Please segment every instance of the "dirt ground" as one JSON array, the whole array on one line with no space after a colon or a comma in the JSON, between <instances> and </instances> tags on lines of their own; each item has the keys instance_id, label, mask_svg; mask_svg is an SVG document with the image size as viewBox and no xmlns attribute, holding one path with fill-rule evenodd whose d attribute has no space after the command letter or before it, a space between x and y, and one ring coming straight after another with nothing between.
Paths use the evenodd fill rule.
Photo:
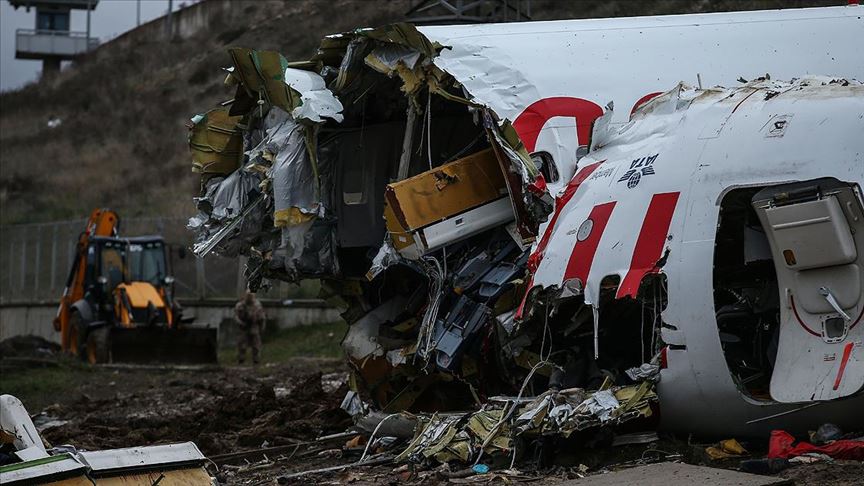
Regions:
<instances>
[{"instance_id":1,"label":"dirt ground","mask_svg":"<svg viewBox=\"0 0 864 486\"><path fill-rule=\"evenodd\" d=\"M738 459L712 463L704 453L705 444L662 436L659 442L612 447L601 436L592 449L561 443L554 454L525 454L511 471L470 477L458 466L422 470L385 461L405 446L397 443L388 450L371 450L369 455L383 465L357 466L291 478L290 474L349 464L359 459L365 447L364 439L345 432L353 422L339 406L347 390L347 367L337 358L291 358L257 367L215 366L194 368L180 367L84 366L56 356L50 346L21 351L8 343L0 343L0 392L16 394L29 409L44 438L53 446L68 444L89 450L188 441L193 441L212 462L207 469L223 484L263 485L268 484L430 484L490 482L519 482L558 483L591 474L662 460L671 460L736 469ZM778 474L800 485L864 485L864 468L860 462L838 461L796 466ZM765 445L746 443L753 457L762 457ZM491 464L493 471L507 470L510 460ZM37 386L43 381L47 389Z\"/></svg>"}]
</instances>

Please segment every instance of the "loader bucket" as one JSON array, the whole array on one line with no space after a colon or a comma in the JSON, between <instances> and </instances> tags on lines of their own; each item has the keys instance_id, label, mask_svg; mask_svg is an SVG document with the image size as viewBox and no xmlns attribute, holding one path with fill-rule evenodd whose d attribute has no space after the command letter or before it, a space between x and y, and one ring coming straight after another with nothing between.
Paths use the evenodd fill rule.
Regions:
<instances>
[{"instance_id":1,"label":"loader bucket","mask_svg":"<svg viewBox=\"0 0 864 486\"><path fill-rule=\"evenodd\" d=\"M110 347L110 358L113 363L196 364L217 364L217 329L208 327L188 327L177 329L170 329L152 326L131 328L115 328L111 330Z\"/></svg>"}]
</instances>

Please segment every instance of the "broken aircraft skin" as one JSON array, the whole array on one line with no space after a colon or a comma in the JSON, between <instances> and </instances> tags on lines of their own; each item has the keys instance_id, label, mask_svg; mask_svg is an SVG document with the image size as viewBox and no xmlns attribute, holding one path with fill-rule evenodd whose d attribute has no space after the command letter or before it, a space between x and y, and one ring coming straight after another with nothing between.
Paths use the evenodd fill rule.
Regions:
<instances>
[{"instance_id":1,"label":"broken aircraft skin","mask_svg":"<svg viewBox=\"0 0 864 486\"><path fill-rule=\"evenodd\" d=\"M864 79L854 41L801 50L801 32L831 32L834 38L859 37L864 27L856 6L741 13L466 26L417 27L401 24L328 36L312 60L290 63L277 53L232 47L226 84L237 88L233 101L190 120L190 138L195 170L201 174L200 212L188 224L197 234L196 254L248 255L247 278L253 290L273 279L320 278L326 297L341 308L350 328L342 345L353 370L351 385L384 412L463 410L498 394L536 397L549 390L595 390L655 381L660 368L660 417L665 427L693 432L756 435L780 425L793 430L830 420L842 425L861 400L861 329L842 319L861 311L860 286L835 289L860 275L861 241L845 235L835 207L860 207L860 117L843 125L813 122L816 113L839 117L861 112L861 86L817 80L784 84L765 80L726 90L666 89L689 77L734 87L739 76L778 75L786 79L811 71ZM779 194L755 191L791 183L796 194L821 177L837 179L815 191L834 219L842 255L818 264L847 266L821 297L805 296L814 342L798 342L781 291L816 275L812 261L799 269L777 269L772 288L766 248L785 242L783 233L741 247L717 248L729 272L710 273L715 241L741 241L778 203ZM742 150L736 172L700 158L694 146ZM790 132L761 139L765 104L781 108ZM734 267L738 255L759 250L759 282L734 280L751 269ZM733 210L750 225L713 233L719 213ZM731 181L729 186L692 187L692 178L714 170ZM808 363L790 363L800 346L837 359ZM624 82L620 75L641 66L652 71L650 83ZM600 69L582 69L585 51L617 61ZM747 154L738 137L776 144L774 153L760 145ZM852 155L822 162L830 145ZM671 61L665 50L671 38L684 49ZM758 35L773 42L754 46L740 40ZM611 99L628 108L618 111L599 106ZM744 124L733 130L740 112L752 115ZM702 233L698 241L681 240L689 231ZM776 359L788 364L774 378ZM804 111L785 104L792 97Z\"/></svg>"},{"instance_id":2,"label":"broken aircraft skin","mask_svg":"<svg viewBox=\"0 0 864 486\"><path fill-rule=\"evenodd\" d=\"M561 329L586 307L590 308L599 361L632 353L632 361L660 352L662 363L658 391L662 421L666 428L721 434L745 435L779 426L811 430L827 419L852 427L860 424L864 384L862 266L864 259L864 204L861 189L864 179L864 143L857 134L864 130L864 85L840 79L810 77L788 83L761 79L733 89L691 89L682 85L648 102L622 127L609 127L603 117L596 124L591 152L584 158L529 260L531 287L521 311L523 320L550 308L579 309L560 313L550 325ZM759 419L794 410L773 420Z\"/></svg>"}]
</instances>

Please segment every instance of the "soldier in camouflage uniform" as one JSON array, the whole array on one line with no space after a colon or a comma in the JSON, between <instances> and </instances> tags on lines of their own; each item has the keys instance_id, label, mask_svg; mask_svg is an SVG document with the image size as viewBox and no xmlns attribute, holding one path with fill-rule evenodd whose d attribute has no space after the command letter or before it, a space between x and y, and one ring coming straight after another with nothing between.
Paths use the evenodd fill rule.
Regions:
<instances>
[{"instance_id":1,"label":"soldier in camouflage uniform","mask_svg":"<svg viewBox=\"0 0 864 486\"><path fill-rule=\"evenodd\" d=\"M235 317L240 329L240 334L238 338L238 364L244 364L246 356L246 348L251 346L252 360L253 364L257 365L260 361L261 346L261 334L264 330L266 317L262 305L255 297L254 293L247 291L244 297L235 306Z\"/></svg>"}]
</instances>

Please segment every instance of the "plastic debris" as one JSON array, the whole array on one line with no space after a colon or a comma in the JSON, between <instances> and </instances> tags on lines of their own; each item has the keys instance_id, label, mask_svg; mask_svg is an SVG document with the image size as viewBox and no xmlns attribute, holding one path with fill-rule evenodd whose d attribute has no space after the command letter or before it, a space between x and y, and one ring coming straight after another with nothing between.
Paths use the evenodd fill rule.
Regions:
<instances>
[{"instance_id":1,"label":"plastic debris","mask_svg":"<svg viewBox=\"0 0 864 486\"><path fill-rule=\"evenodd\" d=\"M844 435L842 430L837 426L831 423L827 423L821 425L811 436L811 442L817 445L821 445L842 439Z\"/></svg>"},{"instance_id":2,"label":"plastic debris","mask_svg":"<svg viewBox=\"0 0 864 486\"><path fill-rule=\"evenodd\" d=\"M535 398L522 402L516 401L514 413L507 413L513 405L513 400L505 398L493 398L478 411L463 415L441 414L420 417L422 424L412 443L397 457L397 461L406 460L417 462L430 458L440 462L456 460L467 462L474 460L482 454L494 455L511 453L515 437L534 437L556 435L566 438L576 431L623 423L639 417L648 417L652 415L650 404L656 402L656 396L650 383L646 382L636 386L615 387L591 393L578 389L547 392Z\"/></svg>"},{"instance_id":3,"label":"plastic debris","mask_svg":"<svg viewBox=\"0 0 864 486\"><path fill-rule=\"evenodd\" d=\"M772 459L780 458L787 459L808 453L821 453L836 459L864 460L864 440L852 439L846 439L836 440L826 445L818 446L804 441L798 442L790 433L780 430L774 430L771 434L767 458Z\"/></svg>"},{"instance_id":4,"label":"plastic debris","mask_svg":"<svg viewBox=\"0 0 864 486\"><path fill-rule=\"evenodd\" d=\"M739 457L748 454L747 450L735 439L729 439L718 442L720 443L706 448L705 451L711 459L716 460L726 459L735 457Z\"/></svg>"}]
</instances>

